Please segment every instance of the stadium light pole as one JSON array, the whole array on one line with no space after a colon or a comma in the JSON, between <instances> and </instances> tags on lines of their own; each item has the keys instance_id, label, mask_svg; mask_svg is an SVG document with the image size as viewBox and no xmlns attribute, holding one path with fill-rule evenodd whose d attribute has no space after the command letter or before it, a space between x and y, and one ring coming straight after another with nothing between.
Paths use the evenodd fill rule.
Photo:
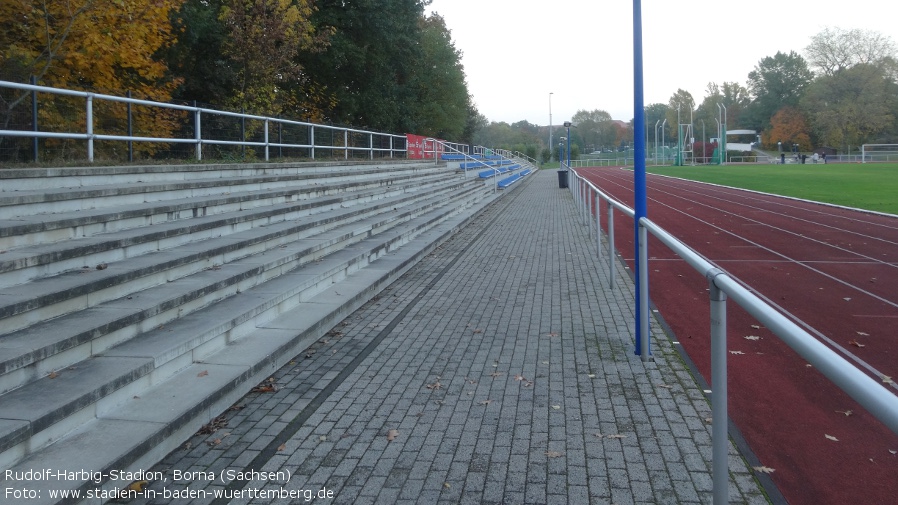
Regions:
<instances>
[{"instance_id":1,"label":"stadium light pole","mask_svg":"<svg viewBox=\"0 0 898 505\"><path fill-rule=\"evenodd\" d=\"M648 255L647 246L647 231L640 226L640 221L647 214L645 144L645 138L640 135L634 135L634 227L636 256L635 269L635 313L636 339L635 354L641 356L642 361L650 361L650 348L648 326L648 269L646 264ZM640 0L633 0L634 107L634 132L641 131L645 128L644 89L642 41L642 12Z\"/></svg>"},{"instance_id":2,"label":"stadium light pole","mask_svg":"<svg viewBox=\"0 0 898 505\"><path fill-rule=\"evenodd\" d=\"M553 157L553 153L554 149L553 149L552 126L552 116L551 101L553 93L554 92L550 92L549 95L549 142L548 144L550 153L550 157L549 161L551 164Z\"/></svg>"},{"instance_id":3,"label":"stadium light pole","mask_svg":"<svg viewBox=\"0 0 898 505\"><path fill-rule=\"evenodd\" d=\"M703 128L702 141L702 158L705 158L706 153L705 128L705 123L703 119L699 119L702 123Z\"/></svg>"},{"instance_id":4,"label":"stadium light pole","mask_svg":"<svg viewBox=\"0 0 898 505\"><path fill-rule=\"evenodd\" d=\"M667 163L667 139L664 138L664 126L667 125L667 118L664 118L664 122L661 125L661 156Z\"/></svg>"}]
</instances>

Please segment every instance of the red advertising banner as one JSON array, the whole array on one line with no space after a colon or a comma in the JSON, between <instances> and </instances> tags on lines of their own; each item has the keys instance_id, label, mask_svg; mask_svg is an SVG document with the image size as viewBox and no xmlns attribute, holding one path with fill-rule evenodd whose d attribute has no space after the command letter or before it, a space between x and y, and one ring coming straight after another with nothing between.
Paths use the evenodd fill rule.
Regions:
<instances>
[{"instance_id":1,"label":"red advertising banner","mask_svg":"<svg viewBox=\"0 0 898 505\"><path fill-rule=\"evenodd\" d=\"M436 143L433 139L428 140L428 138L420 135L410 134L406 134L407 140L407 159L433 159L435 148L437 153L442 154L444 145Z\"/></svg>"}]
</instances>

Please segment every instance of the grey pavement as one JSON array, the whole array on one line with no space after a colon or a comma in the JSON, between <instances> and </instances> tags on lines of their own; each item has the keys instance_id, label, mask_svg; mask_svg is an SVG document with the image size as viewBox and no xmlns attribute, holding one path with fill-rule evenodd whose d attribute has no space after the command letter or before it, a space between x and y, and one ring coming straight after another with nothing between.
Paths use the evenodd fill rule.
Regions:
<instances>
[{"instance_id":1,"label":"grey pavement","mask_svg":"<svg viewBox=\"0 0 898 505\"><path fill-rule=\"evenodd\" d=\"M607 273L597 259L591 227L579 224L570 192L558 188L555 171L541 171L524 180L373 300L346 319L152 469L164 477L148 484L145 496L127 503L222 503L547 504L712 503L710 409L706 396L664 334L653 324L653 362L643 362L633 352L633 286L621 265L617 288L609 290ZM768 503L750 468L730 444L730 503Z\"/></svg>"}]
</instances>

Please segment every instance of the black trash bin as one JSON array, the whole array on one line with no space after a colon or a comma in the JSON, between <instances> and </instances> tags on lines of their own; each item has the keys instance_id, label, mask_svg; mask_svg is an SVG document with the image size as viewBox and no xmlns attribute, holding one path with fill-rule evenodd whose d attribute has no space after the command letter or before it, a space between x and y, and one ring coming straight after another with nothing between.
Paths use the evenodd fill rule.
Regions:
<instances>
[{"instance_id":1,"label":"black trash bin","mask_svg":"<svg viewBox=\"0 0 898 505\"><path fill-rule=\"evenodd\" d=\"M568 170L560 170L556 173L558 173L558 180L559 188L568 188Z\"/></svg>"}]
</instances>

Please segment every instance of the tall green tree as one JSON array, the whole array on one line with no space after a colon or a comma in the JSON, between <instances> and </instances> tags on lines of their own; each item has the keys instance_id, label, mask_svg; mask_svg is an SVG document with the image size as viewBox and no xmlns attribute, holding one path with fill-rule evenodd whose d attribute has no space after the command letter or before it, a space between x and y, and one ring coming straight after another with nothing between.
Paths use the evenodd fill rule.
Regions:
<instances>
[{"instance_id":1,"label":"tall green tree","mask_svg":"<svg viewBox=\"0 0 898 505\"><path fill-rule=\"evenodd\" d=\"M299 62L305 69L311 81L310 85L331 97L329 108L324 113L325 119L337 123L388 131L412 131L417 125L414 115L418 93L415 71L423 57L419 23L427 3L423 0L318 0L316 4L318 11L311 16L314 26L327 26L335 28L328 49L322 52L300 55Z\"/></svg>"},{"instance_id":2,"label":"tall green tree","mask_svg":"<svg viewBox=\"0 0 898 505\"><path fill-rule=\"evenodd\" d=\"M227 37L227 31L219 16L224 0L186 0L183 6L172 18L172 23L177 36L177 41L170 49L166 58L172 71L182 78L181 86L174 93L175 97L189 101L195 100L201 103L224 105L235 86L236 77L233 68L223 50L223 46Z\"/></svg>"},{"instance_id":3,"label":"tall green tree","mask_svg":"<svg viewBox=\"0 0 898 505\"><path fill-rule=\"evenodd\" d=\"M786 54L778 51L773 57L764 57L748 75L748 89L753 99L744 117L743 126L760 130L766 129L769 125L771 119L775 112L786 106L797 106L803 91L811 82L814 75L809 69L806 60L793 51Z\"/></svg>"},{"instance_id":4,"label":"tall green tree","mask_svg":"<svg viewBox=\"0 0 898 505\"><path fill-rule=\"evenodd\" d=\"M219 13L219 20L224 24L227 35L222 46L224 53L229 56L235 78L229 105L234 108L245 109L257 114L278 115L290 104L289 95L286 91L304 78L298 56L303 52L311 52L323 48L329 31L319 32L311 22L312 6L310 0L226 0Z\"/></svg>"},{"instance_id":5,"label":"tall green tree","mask_svg":"<svg viewBox=\"0 0 898 505\"><path fill-rule=\"evenodd\" d=\"M890 141L895 135L894 127L898 110L898 84L882 72L883 68L870 64L858 64L842 70L831 76L823 76L810 85L801 101L801 107L808 119L817 142L844 149L864 143Z\"/></svg>"},{"instance_id":6,"label":"tall green tree","mask_svg":"<svg viewBox=\"0 0 898 505\"><path fill-rule=\"evenodd\" d=\"M898 54L898 47L888 36L874 31L857 29L846 30L828 27L812 37L811 42L805 50L810 64L819 70L822 75L830 76L859 64L869 64L877 66L889 60L893 60Z\"/></svg>"},{"instance_id":7,"label":"tall green tree","mask_svg":"<svg viewBox=\"0 0 898 505\"><path fill-rule=\"evenodd\" d=\"M597 150L603 147L611 147L616 145L617 135L617 131L610 114L606 111L597 109L592 111L578 110L572 118L572 122L577 125L576 131L585 152L589 152L592 150Z\"/></svg>"},{"instance_id":8,"label":"tall green tree","mask_svg":"<svg viewBox=\"0 0 898 505\"><path fill-rule=\"evenodd\" d=\"M468 91L460 51L455 48L450 32L441 16L434 14L426 17L422 17L419 24L420 30L422 59L418 61L413 75L417 93L413 111L411 109L413 133L456 141L466 141L470 140L465 131L468 117L474 107Z\"/></svg>"}]
</instances>

